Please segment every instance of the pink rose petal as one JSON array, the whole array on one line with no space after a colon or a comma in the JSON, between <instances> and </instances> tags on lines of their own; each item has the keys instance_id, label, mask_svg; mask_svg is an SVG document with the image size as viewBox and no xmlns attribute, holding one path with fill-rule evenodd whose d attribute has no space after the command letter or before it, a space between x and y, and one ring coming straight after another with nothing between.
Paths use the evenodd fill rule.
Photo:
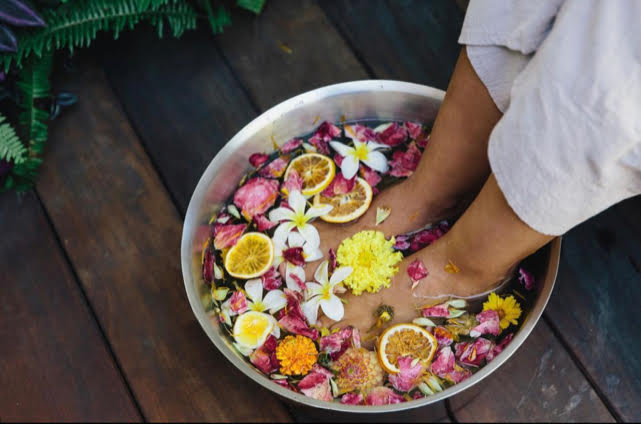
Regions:
<instances>
[{"instance_id":1,"label":"pink rose petal","mask_svg":"<svg viewBox=\"0 0 641 424\"><path fill-rule=\"evenodd\" d=\"M535 286L536 285L534 275L521 267L519 269L519 281L525 286L526 290L532 290Z\"/></svg>"},{"instance_id":2,"label":"pink rose petal","mask_svg":"<svg viewBox=\"0 0 641 424\"><path fill-rule=\"evenodd\" d=\"M427 134L423 133L415 140L418 146L419 147L424 149L427 145L429 142L430 138L430 134Z\"/></svg>"},{"instance_id":3,"label":"pink rose petal","mask_svg":"<svg viewBox=\"0 0 641 424\"><path fill-rule=\"evenodd\" d=\"M260 277L263 287L267 291L274 290L280 288L282 284L282 279L280 275L274 267L271 267L267 272Z\"/></svg>"},{"instance_id":4,"label":"pink rose petal","mask_svg":"<svg viewBox=\"0 0 641 424\"><path fill-rule=\"evenodd\" d=\"M344 194L348 193L352 191L355 185L355 177L349 180L344 178L343 174L340 171L334 178L327 188L321 194L326 197L332 197L336 195Z\"/></svg>"},{"instance_id":5,"label":"pink rose petal","mask_svg":"<svg viewBox=\"0 0 641 424\"><path fill-rule=\"evenodd\" d=\"M276 226L278 224L276 223L271 221L266 217L262 214L259 214L254 216L254 222L256 223L258 231L263 232L267 231Z\"/></svg>"},{"instance_id":6,"label":"pink rose petal","mask_svg":"<svg viewBox=\"0 0 641 424\"><path fill-rule=\"evenodd\" d=\"M438 377L445 378L448 374L453 372L455 368L455 355L450 347L445 347L438 352L430 367L430 371Z\"/></svg>"},{"instance_id":7,"label":"pink rose petal","mask_svg":"<svg viewBox=\"0 0 641 424\"><path fill-rule=\"evenodd\" d=\"M287 154L295 150L301 146L304 140L295 138L287 142L282 146L281 146L280 150L283 154Z\"/></svg>"},{"instance_id":8,"label":"pink rose petal","mask_svg":"<svg viewBox=\"0 0 641 424\"><path fill-rule=\"evenodd\" d=\"M240 291L235 291L232 295L229 300L229 305L230 311L234 314L241 314L247 311L248 307L247 301L246 297L244 293Z\"/></svg>"},{"instance_id":9,"label":"pink rose petal","mask_svg":"<svg viewBox=\"0 0 641 424\"><path fill-rule=\"evenodd\" d=\"M408 392L415 387L419 378L424 373L424 366L419 362L412 366L413 358L409 356L398 357L397 362L400 373L389 375L389 381L396 390L403 392Z\"/></svg>"},{"instance_id":10,"label":"pink rose petal","mask_svg":"<svg viewBox=\"0 0 641 424\"><path fill-rule=\"evenodd\" d=\"M320 351L329 354L332 361L337 360L348 348L353 347L360 348L360 338L358 329L350 326L337 332L321 338L319 342Z\"/></svg>"},{"instance_id":11,"label":"pink rose petal","mask_svg":"<svg viewBox=\"0 0 641 424\"><path fill-rule=\"evenodd\" d=\"M343 157L338 154L335 154L333 157L333 159L337 167L340 168L342 164L343 158Z\"/></svg>"},{"instance_id":12,"label":"pink rose petal","mask_svg":"<svg viewBox=\"0 0 641 424\"><path fill-rule=\"evenodd\" d=\"M459 343L455 346L456 352L456 356L460 362L462 364L475 367L479 367L488 354L494 347L494 343L484 338L480 338L473 342Z\"/></svg>"},{"instance_id":13,"label":"pink rose petal","mask_svg":"<svg viewBox=\"0 0 641 424\"><path fill-rule=\"evenodd\" d=\"M490 334L498 337L500 330L499 322L500 324L500 318L498 312L494 310L488 310L480 313L475 317L479 323L479 325L473 328L470 332L470 337L476 338L482 335Z\"/></svg>"},{"instance_id":14,"label":"pink rose petal","mask_svg":"<svg viewBox=\"0 0 641 424\"><path fill-rule=\"evenodd\" d=\"M413 174L414 171L417 167L421 157L421 152L413 141L409 146L406 152L399 151L395 151L392 156L392 160L390 162L390 169L389 174L396 177L408 177Z\"/></svg>"},{"instance_id":15,"label":"pink rose petal","mask_svg":"<svg viewBox=\"0 0 641 424\"><path fill-rule=\"evenodd\" d=\"M396 236L395 239L394 249L399 250L405 250L409 248L410 247L409 236L403 235L399 235L401 236Z\"/></svg>"},{"instance_id":16,"label":"pink rose petal","mask_svg":"<svg viewBox=\"0 0 641 424\"><path fill-rule=\"evenodd\" d=\"M450 316L449 306L448 306L447 302L442 304L437 305L427 308L423 308L422 313L423 317L427 317L438 318L440 317L445 318L449 318Z\"/></svg>"},{"instance_id":17,"label":"pink rose petal","mask_svg":"<svg viewBox=\"0 0 641 424\"><path fill-rule=\"evenodd\" d=\"M250 180L244 185L237 190L234 196L234 204L240 208L246 219L251 220L255 215L264 213L273 205L277 198L279 185L277 181L258 177Z\"/></svg>"},{"instance_id":18,"label":"pink rose petal","mask_svg":"<svg viewBox=\"0 0 641 424\"><path fill-rule=\"evenodd\" d=\"M512 340L514 336L514 333L510 333L503 338L487 355L486 358L486 362L488 363L490 362L503 351Z\"/></svg>"},{"instance_id":19,"label":"pink rose petal","mask_svg":"<svg viewBox=\"0 0 641 424\"><path fill-rule=\"evenodd\" d=\"M329 272L332 273L336 269L337 265L336 253L335 253L334 249L330 248L328 253L329 259Z\"/></svg>"},{"instance_id":20,"label":"pink rose petal","mask_svg":"<svg viewBox=\"0 0 641 424\"><path fill-rule=\"evenodd\" d=\"M377 135L372 128L359 124L354 124L352 125L345 125L345 136L353 140L356 139L362 142L375 141L377 140Z\"/></svg>"},{"instance_id":21,"label":"pink rose petal","mask_svg":"<svg viewBox=\"0 0 641 424\"><path fill-rule=\"evenodd\" d=\"M293 334L302 335L315 340L320 336L318 330L310 328L310 327L305 318L300 305L301 297L302 295L291 290L283 289L287 298L287 306L278 322L281 327L288 332Z\"/></svg>"},{"instance_id":22,"label":"pink rose petal","mask_svg":"<svg viewBox=\"0 0 641 424\"><path fill-rule=\"evenodd\" d=\"M472 372L466 369L457 366L457 368L446 376L445 379L449 380L455 384L457 384L471 377L472 376Z\"/></svg>"},{"instance_id":23,"label":"pink rose petal","mask_svg":"<svg viewBox=\"0 0 641 424\"><path fill-rule=\"evenodd\" d=\"M406 128L395 122L390 125L383 131L377 134L377 142L384 144L394 147L406 141L408 133Z\"/></svg>"},{"instance_id":24,"label":"pink rose petal","mask_svg":"<svg viewBox=\"0 0 641 424\"><path fill-rule=\"evenodd\" d=\"M249 158L249 160L250 164L256 168L258 168L269 160L269 156L268 154L260 153L253 153Z\"/></svg>"},{"instance_id":25,"label":"pink rose petal","mask_svg":"<svg viewBox=\"0 0 641 424\"><path fill-rule=\"evenodd\" d=\"M258 173L261 177L274 178L280 178L285 171L289 162L289 159L284 157L279 157L260 169Z\"/></svg>"},{"instance_id":26,"label":"pink rose petal","mask_svg":"<svg viewBox=\"0 0 641 424\"><path fill-rule=\"evenodd\" d=\"M341 129L331 123L326 121L321 124L316 131L313 136L309 139L309 143L313 145L318 151L320 153L327 155L330 153L329 145L329 141L333 140L341 134Z\"/></svg>"},{"instance_id":27,"label":"pink rose petal","mask_svg":"<svg viewBox=\"0 0 641 424\"><path fill-rule=\"evenodd\" d=\"M301 191L303 186L303 180L295 169L291 169L289 173L288 171L287 177L283 183L282 188L283 191L286 191L286 193L290 193L294 191Z\"/></svg>"},{"instance_id":28,"label":"pink rose petal","mask_svg":"<svg viewBox=\"0 0 641 424\"><path fill-rule=\"evenodd\" d=\"M279 369L280 365L274 353L277 345L277 339L272 335L270 335L263 345L252 353L249 358L251 363L266 374L274 373Z\"/></svg>"},{"instance_id":29,"label":"pink rose petal","mask_svg":"<svg viewBox=\"0 0 641 424\"><path fill-rule=\"evenodd\" d=\"M214 256L210 249L206 249L204 256L203 267L203 279L208 282L213 281L214 277Z\"/></svg>"},{"instance_id":30,"label":"pink rose petal","mask_svg":"<svg viewBox=\"0 0 641 424\"><path fill-rule=\"evenodd\" d=\"M214 246L217 250L221 250L235 245L239 238L240 238L247 227L247 224L228 224L226 225L217 225L215 231Z\"/></svg>"},{"instance_id":31,"label":"pink rose petal","mask_svg":"<svg viewBox=\"0 0 641 424\"><path fill-rule=\"evenodd\" d=\"M439 349L444 347L449 346L453 343L454 339L454 335L448 330L441 326L437 326L434 330L433 334L437 341Z\"/></svg>"},{"instance_id":32,"label":"pink rose petal","mask_svg":"<svg viewBox=\"0 0 641 424\"><path fill-rule=\"evenodd\" d=\"M297 266L301 266L305 264L305 258L303 254L303 247L293 247L285 249L282 253L284 260L292 264Z\"/></svg>"},{"instance_id":33,"label":"pink rose petal","mask_svg":"<svg viewBox=\"0 0 641 424\"><path fill-rule=\"evenodd\" d=\"M410 138L410 139L414 140L419 137L422 131L422 126L423 125L408 121L405 124L406 129Z\"/></svg>"},{"instance_id":34,"label":"pink rose petal","mask_svg":"<svg viewBox=\"0 0 641 424\"><path fill-rule=\"evenodd\" d=\"M417 283L428 275L428 271L424 264L420 259L415 259L408 267L407 272L409 276L413 282Z\"/></svg>"},{"instance_id":35,"label":"pink rose petal","mask_svg":"<svg viewBox=\"0 0 641 424\"><path fill-rule=\"evenodd\" d=\"M381 182L382 178L379 173L373 170L367 166L360 164L360 173L361 177L365 179L368 184L375 190L374 195L377 191L376 186Z\"/></svg>"},{"instance_id":36,"label":"pink rose petal","mask_svg":"<svg viewBox=\"0 0 641 424\"><path fill-rule=\"evenodd\" d=\"M384 405L395 404L405 402L405 398L402 396L396 393L391 389L383 386L379 386L371 389L367 397L366 402L367 405Z\"/></svg>"},{"instance_id":37,"label":"pink rose petal","mask_svg":"<svg viewBox=\"0 0 641 424\"><path fill-rule=\"evenodd\" d=\"M443 236L449 229L449 227L445 225L436 225L428 229L424 230L417 233L412 237L411 244L411 250L417 251L431 244Z\"/></svg>"},{"instance_id":38,"label":"pink rose petal","mask_svg":"<svg viewBox=\"0 0 641 424\"><path fill-rule=\"evenodd\" d=\"M319 373L310 373L299 382L298 387L301 392L307 396L316 399L326 401L332 401L333 397L331 391L329 379L326 375Z\"/></svg>"},{"instance_id":39,"label":"pink rose petal","mask_svg":"<svg viewBox=\"0 0 641 424\"><path fill-rule=\"evenodd\" d=\"M347 393L342 396L342 397L340 401L341 404L356 405L364 404L363 403L364 399L362 394L358 393Z\"/></svg>"}]
</instances>

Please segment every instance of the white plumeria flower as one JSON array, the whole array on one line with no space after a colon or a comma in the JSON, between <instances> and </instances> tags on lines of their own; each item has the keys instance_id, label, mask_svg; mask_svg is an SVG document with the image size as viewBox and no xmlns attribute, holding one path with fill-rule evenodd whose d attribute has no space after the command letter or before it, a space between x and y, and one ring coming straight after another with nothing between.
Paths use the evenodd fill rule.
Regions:
<instances>
[{"instance_id":1,"label":"white plumeria flower","mask_svg":"<svg viewBox=\"0 0 641 424\"><path fill-rule=\"evenodd\" d=\"M318 246L313 245L305 240L300 233L291 231L287 239L287 245L281 244L279 240L273 240L274 244L274 259L273 266L278 267L281 263L286 262L285 273L285 281L288 289L301 292L305 288L300 286L305 282L305 272L303 267L286 261L282 253L289 248L301 247L303 249L302 254L305 262L312 262L322 258L324 256ZM299 285L298 281L302 282Z\"/></svg>"},{"instance_id":2,"label":"white plumeria flower","mask_svg":"<svg viewBox=\"0 0 641 424\"><path fill-rule=\"evenodd\" d=\"M293 229L296 228L305 241L316 247L320 246L320 239L317 229L309 223L314 219L330 212L333 208L331 205L311 206L306 211L307 201L300 191L296 190L290 193L288 197L288 203L291 208L281 207L272 210L269 214L269 219L273 222L279 222L284 221L276 228L273 238L275 242L284 245L286 240Z\"/></svg>"},{"instance_id":3,"label":"white plumeria flower","mask_svg":"<svg viewBox=\"0 0 641 424\"><path fill-rule=\"evenodd\" d=\"M389 168L387 158L377 150L389 148L388 146L371 141L364 143L357 139L353 138L354 147L351 147L337 141L329 141L332 148L338 152L343 158L341 165L341 172L346 179L350 179L355 176L359 168L359 162L362 162L374 170L383 173L387 172Z\"/></svg>"},{"instance_id":4,"label":"white plumeria flower","mask_svg":"<svg viewBox=\"0 0 641 424\"><path fill-rule=\"evenodd\" d=\"M271 333L278 339L280 336L280 328L277 321L272 315L286 306L287 302L286 296L283 291L277 289L269 291L263 299L263 287L261 279L253 279L247 281L245 285L245 291L249 299L247 303L248 307L248 311L264 312L268 310L271 315L268 316L274 325Z\"/></svg>"},{"instance_id":5,"label":"white plumeria flower","mask_svg":"<svg viewBox=\"0 0 641 424\"><path fill-rule=\"evenodd\" d=\"M334 292L337 285L338 285L353 272L351 267L342 267L335 269L331 277L328 280L328 261L323 261L316 270L314 277L317 282L310 282L306 283L307 300L302 305L303 312L311 325L315 324L317 320L319 306L327 317L334 321L340 321L344 315L344 308L340 299Z\"/></svg>"}]
</instances>

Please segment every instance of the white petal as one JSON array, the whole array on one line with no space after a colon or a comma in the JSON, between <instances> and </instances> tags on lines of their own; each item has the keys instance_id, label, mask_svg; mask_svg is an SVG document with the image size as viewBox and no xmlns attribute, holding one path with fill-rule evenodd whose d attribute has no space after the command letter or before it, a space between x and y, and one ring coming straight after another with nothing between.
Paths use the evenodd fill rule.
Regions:
<instances>
[{"instance_id":1,"label":"white petal","mask_svg":"<svg viewBox=\"0 0 641 424\"><path fill-rule=\"evenodd\" d=\"M288 243L289 247L301 247L305 244L305 240L300 233L296 232L291 232L289 235L288 239Z\"/></svg>"},{"instance_id":2,"label":"white petal","mask_svg":"<svg viewBox=\"0 0 641 424\"><path fill-rule=\"evenodd\" d=\"M376 151L371 151L368 156L368 159L363 162L373 169L382 173L387 172L388 168L387 158L380 152ZM343 160L343 165L345 162Z\"/></svg>"},{"instance_id":3,"label":"white petal","mask_svg":"<svg viewBox=\"0 0 641 424\"><path fill-rule=\"evenodd\" d=\"M299 292L303 290L293 277L297 277L301 282L305 282L305 272L302 266L295 266L288 263L286 269L285 278L287 287L291 290L297 291Z\"/></svg>"},{"instance_id":4,"label":"white petal","mask_svg":"<svg viewBox=\"0 0 641 424\"><path fill-rule=\"evenodd\" d=\"M320 237L318 232L314 226L310 224L306 224L298 228L298 230L308 243L310 243L314 246L320 246Z\"/></svg>"},{"instance_id":5,"label":"white petal","mask_svg":"<svg viewBox=\"0 0 641 424\"><path fill-rule=\"evenodd\" d=\"M338 152L341 156L348 157L354 152L354 149L342 143L335 141L330 141L329 143L334 150Z\"/></svg>"},{"instance_id":6,"label":"white petal","mask_svg":"<svg viewBox=\"0 0 641 424\"><path fill-rule=\"evenodd\" d=\"M303 247L303 251L305 256L305 261L308 262L313 262L323 257L323 253L322 252L318 246L315 246L309 243L305 243Z\"/></svg>"},{"instance_id":7,"label":"white petal","mask_svg":"<svg viewBox=\"0 0 641 424\"><path fill-rule=\"evenodd\" d=\"M326 261L324 261L320 264L315 272L314 277L316 281L322 284L324 284L328 283L328 269L329 263L326 259Z\"/></svg>"},{"instance_id":8,"label":"white petal","mask_svg":"<svg viewBox=\"0 0 641 424\"><path fill-rule=\"evenodd\" d=\"M274 243L284 245L290 232L296 225L292 222L284 222L277 227L272 238L274 241Z\"/></svg>"},{"instance_id":9,"label":"white petal","mask_svg":"<svg viewBox=\"0 0 641 424\"><path fill-rule=\"evenodd\" d=\"M320 284L312 282L308 282L307 284L306 282L306 290L307 298L311 298L315 296L323 294L323 286Z\"/></svg>"},{"instance_id":10,"label":"white petal","mask_svg":"<svg viewBox=\"0 0 641 424\"><path fill-rule=\"evenodd\" d=\"M271 334L273 334L278 340L280 337L280 328L277 321L274 316L268 315L269 319L273 324L273 328Z\"/></svg>"},{"instance_id":11,"label":"white petal","mask_svg":"<svg viewBox=\"0 0 641 424\"><path fill-rule=\"evenodd\" d=\"M264 304L271 314L273 314L286 306L287 302L286 296L283 291L279 290L270 290L265 296L263 300L263 304Z\"/></svg>"},{"instance_id":12,"label":"white petal","mask_svg":"<svg viewBox=\"0 0 641 424\"><path fill-rule=\"evenodd\" d=\"M272 265L274 268L278 268L280 264L284 261L284 258L281 251L278 255L275 251L274 258Z\"/></svg>"},{"instance_id":13,"label":"white petal","mask_svg":"<svg viewBox=\"0 0 641 424\"><path fill-rule=\"evenodd\" d=\"M310 325L316 324L318 313L318 308L320 299L321 298L317 296L305 302L301 305L303 313L307 319Z\"/></svg>"},{"instance_id":14,"label":"white petal","mask_svg":"<svg viewBox=\"0 0 641 424\"><path fill-rule=\"evenodd\" d=\"M317 217L323 216L327 214L333 209L333 205L326 205L324 204L320 206L311 206L307 211L305 214L306 219L309 221Z\"/></svg>"},{"instance_id":15,"label":"white petal","mask_svg":"<svg viewBox=\"0 0 641 424\"><path fill-rule=\"evenodd\" d=\"M336 296L332 296L328 299L323 299L319 302L322 310L327 317L334 321L339 321L343 319L344 313L344 308L342 303L340 299Z\"/></svg>"},{"instance_id":16,"label":"white petal","mask_svg":"<svg viewBox=\"0 0 641 424\"><path fill-rule=\"evenodd\" d=\"M350 179L354 177L358 170L359 166L359 161L354 157L350 155L343 158L341 165L341 171L343 175L346 179Z\"/></svg>"},{"instance_id":17,"label":"white petal","mask_svg":"<svg viewBox=\"0 0 641 424\"><path fill-rule=\"evenodd\" d=\"M247 281L244 288L247 295L253 302L260 302L262 299L263 287L261 279L253 279L248 281Z\"/></svg>"},{"instance_id":18,"label":"white petal","mask_svg":"<svg viewBox=\"0 0 641 424\"><path fill-rule=\"evenodd\" d=\"M351 274L353 270L351 267L342 267L335 269L330 279L330 283L332 286L337 284L341 282Z\"/></svg>"},{"instance_id":19,"label":"white petal","mask_svg":"<svg viewBox=\"0 0 641 424\"><path fill-rule=\"evenodd\" d=\"M305 198L300 191L296 190L290 193L287 200L289 205L293 210L295 214L304 214L305 210L306 203L307 203Z\"/></svg>"},{"instance_id":20,"label":"white petal","mask_svg":"<svg viewBox=\"0 0 641 424\"><path fill-rule=\"evenodd\" d=\"M372 151L382 149L387 149L390 147L386 145L372 141L368 141L367 145L371 152Z\"/></svg>"},{"instance_id":21,"label":"white petal","mask_svg":"<svg viewBox=\"0 0 641 424\"><path fill-rule=\"evenodd\" d=\"M383 132L392 125L393 125L393 122L388 122L390 123L385 123L380 125L373 129L375 133L379 133Z\"/></svg>"},{"instance_id":22,"label":"white petal","mask_svg":"<svg viewBox=\"0 0 641 424\"><path fill-rule=\"evenodd\" d=\"M354 125L344 125L344 127L345 135L352 140L356 138L356 132L354 128Z\"/></svg>"},{"instance_id":23,"label":"white petal","mask_svg":"<svg viewBox=\"0 0 641 424\"><path fill-rule=\"evenodd\" d=\"M273 222L278 223L283 220L290 221L294 218L294 213L291 209L283 207L279 207L269 212L269 220Z\"/></svg>"},{"instance_id":24,"label":"white petal","mask_svg":"<svg viewBox=\"0 0 641 424\"><path fill-rule=\"evenodd\" d=\"M360 140L355 138L354 140L353 138L354 148L355 151L361 146L366 143L360 141Z\"/></svg>"}]
</instances>

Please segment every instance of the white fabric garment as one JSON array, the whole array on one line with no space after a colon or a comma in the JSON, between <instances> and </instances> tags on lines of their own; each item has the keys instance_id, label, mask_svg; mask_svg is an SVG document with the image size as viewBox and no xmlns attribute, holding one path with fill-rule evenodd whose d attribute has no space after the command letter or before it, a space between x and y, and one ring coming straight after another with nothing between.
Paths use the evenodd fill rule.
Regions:
<instances>
[{"instance_id":1,"label":"white fabric garment","mask_svg":"<svg viewBox=\"0 0 641 424\"><path fill-rule=\"evenodd\" d=\"M641 193L641 0L623 0L472 0L469 5L459 42L466 45L470 62L504 115L491 133L488 153L491 167L508 202L517 215L532 228L545 234L559 235L621 200Z\"/></svg>"}]
</instances>

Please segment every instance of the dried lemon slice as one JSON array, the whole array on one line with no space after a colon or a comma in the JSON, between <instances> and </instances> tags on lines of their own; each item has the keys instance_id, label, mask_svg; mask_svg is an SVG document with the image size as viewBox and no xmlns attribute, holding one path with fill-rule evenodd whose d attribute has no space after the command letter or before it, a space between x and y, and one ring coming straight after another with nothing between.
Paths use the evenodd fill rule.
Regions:
<instances>
[{"instance_id":1,"label":"dried lemon slice","mask_svg":"<svg viewBox=\"0 0 641 424\"><path fill-rule=\"evenodd\" d=\"M299 156L291 161L285 173L284 180L286 181L291 170L295 169L303 181L302 195L310 196L318 193L325 189L331 182L335 175L335 165L333 160L327 156L316 153L308 153Z\"/></svg>"},{"instance_id":2,"label":"dried lemon slice","mask_svg":"<svg viewBox=\"0 0 641 424\"><path fill-rule=\"evenodd\" d=\"M324 221L332 223L345 223L356 219L364 214L368 209L372 201L373 196L372 187L363 179L357 176L354 188L348 193L327 197L321 193L316 195L313 200L315 206L325 204L332 205L333 209L327 214L320 217Z\"/></svg>"},{"instance_id":3,"label":"dried lemon slice","mask_svg":"<svg viewBox=\"0 0 641 424\"><path fill-rule=\"evenodd\" d=\"M438 343L434 336L422 327L412 324L397 324L385 330L379 339L378 346L378 356L381 366L389 373L394 374L400 372L397 362L398 357L409 356L426 364L431 361L437 349Z\"/></svg>"},{"instance_id":4,"label":"dried lemon slice","mask_svg":"<svg viewBox=\"0 0 641 424\"><path fill-rule=\"evenodd\" d=\"M251 232L242 236L237 242L229 251L225 257L224 265L229 274L234 277L244 279L256 278L267 272L273 263L274 255L274 248L271 240L267 235L256 232Z\"/></svg>"}]
</instances>

